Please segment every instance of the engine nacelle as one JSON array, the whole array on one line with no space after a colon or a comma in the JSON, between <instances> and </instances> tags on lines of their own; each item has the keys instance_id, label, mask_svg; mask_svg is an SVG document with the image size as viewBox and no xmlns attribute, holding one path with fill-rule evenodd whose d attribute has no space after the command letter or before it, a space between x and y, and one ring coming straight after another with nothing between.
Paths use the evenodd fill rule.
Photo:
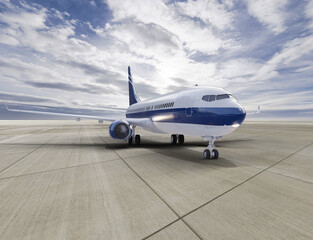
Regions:
<instances>
[{"instance_id":1,"label":"engine nacelle","mask_svg":"<svg viewBox=\"0 0 313 240\"><path fill-rule=\"evenodd\" d=\"M125 121L116 121L112 123L109 128L109 133L112 138L116 139L125 140L129 139L132 135L132 130L129 123Z\"/></svg>"}]
</instances>

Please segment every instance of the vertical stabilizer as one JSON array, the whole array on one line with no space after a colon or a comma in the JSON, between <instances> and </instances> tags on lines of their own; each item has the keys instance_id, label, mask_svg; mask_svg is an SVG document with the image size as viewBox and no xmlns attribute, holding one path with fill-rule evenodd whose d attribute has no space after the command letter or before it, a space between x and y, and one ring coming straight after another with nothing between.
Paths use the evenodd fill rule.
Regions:
<instances>
[{"instance_id":1,"label":"vertical stabilizer","mask_svg":"<svg viewBox=\"0 0 313 240\"><path fill-rule=\"evenodd\" d=\"M129 105L136 104L134 103L140 102L140 100L136 92L135 88L133 84L131 73L131 69L129 65L128 67L128 79L129 95Z\"/></svg>"}]
</instances>

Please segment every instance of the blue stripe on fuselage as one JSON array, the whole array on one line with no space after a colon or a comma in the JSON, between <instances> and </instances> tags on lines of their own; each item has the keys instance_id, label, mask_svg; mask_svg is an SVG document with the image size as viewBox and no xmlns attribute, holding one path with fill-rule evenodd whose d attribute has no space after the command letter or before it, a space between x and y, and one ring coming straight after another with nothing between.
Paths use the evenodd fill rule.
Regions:
<instances>
[{"instance_id":1,"label":"blue stripe on fuselage","mask_svg":"<svg viewBox=\"0 0 313 240\"><path fill-rule=\"evenodd\" d=\"M186 108L177 108L173 109L164 109L147 111L132 113L127 113L126 116L128 118L150 118L154 121L160 122L175 123L200 124L203 125L213 125L222 126L227 125L240 124L244 121L246 114L242 109L236 108Z\"/></svg>"}]
</instances>

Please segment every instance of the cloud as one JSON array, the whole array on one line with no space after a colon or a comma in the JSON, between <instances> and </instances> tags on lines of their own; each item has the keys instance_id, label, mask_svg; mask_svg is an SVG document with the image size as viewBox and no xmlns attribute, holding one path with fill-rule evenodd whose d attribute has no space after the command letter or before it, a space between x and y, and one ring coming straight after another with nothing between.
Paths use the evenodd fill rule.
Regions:
<instances>
[{"instance_id":1,"label":"cloud","mask_svg":"<svg viewBox=\"0 0 313 240\"><path fill-rule=\"evenodd\" d=\"M233 78L247 76L252 76L257 73L260 68L262 67L262 63L261 63L254 59L246 58L240 58L236 59L232 59L223 63L219 64L218 69L218 74L224 77L229 78Z\"/></svg>"},{"instance_id":2,"label":"cloud","mask_svg":"<svg viewBox=\"0 0 313 240\"><path fill-rule=\"evenodd\" d=\"M25 83L32 86L37 88L56 89L61 91L76 92L80 92L92 94L99 94L99 95L112 93L113 89L107 87L107 88L102 87L98 85L90 84L86 83L81 86L77 86L65 83L56 82L52 83L44 82L37 82L25 81Z\"/></svg>"},{"instance_id":3,"label":"cloud","mask_svg":"<svg viewBox=\"0 0 313 240\"><path fill-rule=\"evenodd\" d=\"M312 1L308 1L308 3L306 7L305 12L306 17L310 19L311 21L309 23L308 27L312 29L313 27L313 1L311 0Z\"/></svg>"},{"instance_id":4,"label":"cloud","mask_svg":"<svg viewBox=\"0 0 313 240\"><path fill-rule=\"evenodd\" d=\"M233 18L235 14L227 10L233 7L233 1L219 2L215 0L199 0L197 1L193 0L189 0L185 2L180 2L176 3L180 12L193 18L198 17L209 26L213 26L219 29L232 28Z\"/></svg>"},{"instance_id":5,"label":"cloud","mask_svg":"<svg viewBox=\"0 0 313 240\"><path fill-rule=\"evenodd\" d=\"M268 61L261 67L254 77L254 80L264 80L269 79L278 75L279 68L291 64L303 56L312 54L313 50L313 35L301 38L296 38L286 43L281 51L277 53Z\"/></svg>"},{"instance_id":6,"label":"cloud","mask_svg":"<svg viewBox=\"0 0 313 240\"><path fill-rule=\"evenodd\" d=\"M136 22L132 21L125 24L119 24L113 25L110 34L115 37L119 40L125 42L128 46L130 50L141 56L154 57L156 56L159 57L169 56L175 54L178 49L182 46L182 44L178 37L172 33L168 31L159 25L153 23L145 24L141 22Z\"/></svg>"},{"instance_id":7,"label":"cloud","mask_svg":"<svg viewBox=\"0 0 313 240\"><path fill-rule=\"evenodd\" d=\"M276 34L278 34L286 30L287 27L285 25L286 16L285 9L288 1L286 0L246 0L247 4L248 12L258 20L258 21L266 26L272 31Z\"/></svg>"},{"instance_id":8,"label":"cloud","mask_svg":"<svg viewBox=\"0 0 313 240\"><path fill-rule=\"evenodd\" d=\"M0 101L5 102L20 102L39 103L62 103L61 101L57 101L53 99L47 98L36 97L34 96L23 94L15 94L3 92L0 92Z\"/></svg>"},{"instance_id":9,"label":"cloud","mask_svg":"<svg viewBox=\"0 0 313 240\"><path fill-rule=\"evenodd\" d=\"M96 1L96 9L93 2L78 2L79 10L71 8L69 4L56 1L43 1L39 4L28 2L3 0L1 4L0 27L0 75L2 91L13 96L23 94L51 100L43 103L56 107L67 106L71 108L79 108L84 105L93 109L111 105L124 107L128 105L127 66L132 66L133 77L140 96L144 99L199 84L220 86L232 91L249 108L255 109L256 105L261 104L271 109L287 107L296 108L311 106L312 71L312 1L299 4L288 1L251 1L241 2L229 0L170 1L148 0L143 5L141 1L120 0ZM292 101L295 96L300 102ZM23 99L16 96L17 101Z\"/></svg>"},{"instance_id":10,"label":"cloud","mask_svg":"<svg viewBox=\"0 0 313 240\"><path fill-rule=\"evenodd\" d=\"M90 3L91 6L96 7L96 2L93 0L91 0Z\"/></svg>"},{"instance_id":11,"label":"cloud","mask_svg":"<svg viewBox=\"0 0 313 240\"><path fill-rule=\"evenodd\" d=\"M190 21L176 12L175 5L166 5L162 0L147 0L143 5L140 1L136 1L108 0L107 3L113 13L115 23L116 22L120 22L129 19L134 19L145 24L150 24L152 23L161 27L171 33L177 36L183 45L184 48L189 51L200 51L209 54L216 54L220 48L222 48L225 44L220 38L214 35L210 27L202 27L198 22Z\"/></svg>"}]
</instances>

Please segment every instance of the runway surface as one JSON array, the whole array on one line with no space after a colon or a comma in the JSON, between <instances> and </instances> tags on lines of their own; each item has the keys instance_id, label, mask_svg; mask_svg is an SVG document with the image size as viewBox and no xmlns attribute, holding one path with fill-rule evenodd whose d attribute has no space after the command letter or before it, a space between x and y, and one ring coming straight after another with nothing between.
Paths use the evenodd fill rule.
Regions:
<instances>
[{"instance_id":1,"label":"runway surface","mask_svg":"<svg viewBox=\"0 0 313 240\"><path fill-rule=\"evenodd\" d=\"M247 122L236 131L215 144L220 151L220 160L203 160L202 153L207 144L200 138L185 136L186 142L183 146L171 146L169 135L158 135L141 131L142 145L129 148L125 142L113 140L108 136L108 124L99 125L93 122L55 121L9 122L1 121L0 129L0 239L183 239L312 239L313 233L313 124L297 123L268 124L260 122Z\"/></svg>"}]
</instances>

